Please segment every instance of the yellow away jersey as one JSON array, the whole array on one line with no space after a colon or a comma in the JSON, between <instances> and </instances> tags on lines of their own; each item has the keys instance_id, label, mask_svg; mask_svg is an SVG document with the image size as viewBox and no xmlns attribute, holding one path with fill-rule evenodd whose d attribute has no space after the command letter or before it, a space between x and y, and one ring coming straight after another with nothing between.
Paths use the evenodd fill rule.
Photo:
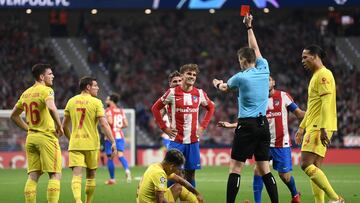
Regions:
<instances>
[{"instance_id":1,"label":"yellow away jersey","mask_svg":"<svg viewBox=\"0 0 360 203\"><path fill-rule=\"evenodd\" d=\"M103 106L102 101L90 95L91 94L82 93L71 98L68 102L65 109L65 115L71 117L72 128L72 132L70 137L69 146L69 150L96 150L100 149L100 140L97 127L98 123L98 117L102 117L105 115Z\"/></svg>"},{"instance_id":2,"label":"yellow away jersey","mask_svg":"<svg viewBox=\"0 0 360 203\"><path fill-rule=\"evenodd\" d=\"M34 84L33 86L24 91L20 98L17 102L16 107L25 111L26 115L26 121L29 127L28 133L33 133L40 132L50 136L55 136L56 138L55 131L55 124L46 105L45 101L49 99L54 99L54 92L52 88L41 84Z\"/></svg>"},{"instance_id":3,"label":"yellow away jersey","mask_svg":"<svg viewBox=\"0 0 360 203\"><path fill-rule=\"evenodd\" d=\"M329 131L337 131L337 121L336 98L336 87L335 80L331 71L324 66L317 71L313 74L308 87L308 96L307 109L305 117L302 122L300 126L308 130L319 130L320 128L324 128Z\"/></svg>"},{"instance_id":4,"label":"yellow away jersey","mask_svg":"<svg viewBox=\"0 0 360 203\"><path fill-rule=\"evenodd\" d=\"M147 170L145 172L139 184L137 192L137 203L155 203L156 201L155 192L158 191L164 191L164 193L167 189L167 176L165 172L161 166L160 163L156 163L149 166Z\"/></svg>"}]
</instances>

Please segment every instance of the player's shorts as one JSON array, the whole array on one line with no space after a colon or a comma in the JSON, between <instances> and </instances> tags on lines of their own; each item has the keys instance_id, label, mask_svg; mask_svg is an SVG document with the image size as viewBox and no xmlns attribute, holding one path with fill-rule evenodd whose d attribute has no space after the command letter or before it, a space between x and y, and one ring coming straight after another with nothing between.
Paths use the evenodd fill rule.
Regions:
<instances>
[{"instance_id":1,"label":"player's shorts","mask_svg":"<svg viewBox=\"0 0 360 203\"><path fill-rule=\"evenodd\" d=\"M125 147L125 143L124 139L115 139L116 145L118 151L124 152ZM105 152L107 155L111 155L112 154L111 145L112 145L110 141L109 140L105 140Z\"/></svg>"},{"instance_id":2,"label":"player's shorts","mask_svg":"<svg viewBox=\"0 0 360 203\"><path fill-rule=\"evenodd\" d=\"M58 138L51 136L46 135L42 133L30 133L27 137L25 147L28 166L27 172L29 173L34 171L38 171L52 173L61 173L62 165L62 160L61 151L59 143Z\"/></svg>"},{"instance_id":3,"label":"player's shorts","mask_svg":"<svg viewBox=\"0 0 360 203\"><path fill-rule=\"evenodd\" d=\"M201 169L200 154L199 142L197 142L189 144L185 144L179 143L172 141L171 140L168 149L168 150L173 149L177 149L182 152L184 156L186 161L185 160L184 169L187 170L194 170Z\"/></svg>"},{"instance_id":4,"label":"player's shorts","mask_svg":"<svg viewBox=\"0 0 360 203\"><path fill-rule=\"evenodd\" d=\"M238 124L235 130L235 134L232 146L231 158L238 161L243 162L250 158L254 155L256 161L268 161L269 157L270 136L269 125L267 120L265 116L263 116L256 118L238 118Z\"/></svg>"},{"instance_id":5,"label":"player's shorts","mask_svg":"<svg viewBox=\"0 0 360 203\"><path fill-rule=\"evenodd\" d=\"M162 142L163 146L167 149L169 148L170 140L165 138L162 138Z\"/></svg>"},{"instance_id":6,"label":"player's shorts","mask_svg":"<svg viewBox=\"0 0 360 203\"><path fill-rule=\"evenodd\" d=\"M291 152L291 148L289 147L279 148L281 147L270 147L270 159L274 160L273 161L273 168L277 171L281 173L286 173L292 171L292 165Z\"/></svg>"},{"instance_id":7,"label":"player's shorts","mask_svg":"<svg viewBox=\"0 0 360 203\"><path fill-rule=\"evenodd\" d=\"M90 169L96 169L98 168L99 156L99 150L72 150L70 151L69 152L69 167L84 167Z\"/></svg>"},{"instance_id":8,"label":"player's shorts","mask_svg":"<svg viewBox=\"0 0 360 203\"><path fill-rule=\"evenodd\" d=\"M323 146L320 139L320 130L310 130L304 134L301 150L301 151L305 151L314 153L322 157L325 157L327 147ZM333 133L333 131L326 131L328 136L329 140L331 140Z\"/></svg>"},{"instance_id":9,"label":"player's shorts","mask_svg":"<svg viewBox=\"0 0 360 203\"><path fill-rule=\"evenodd\" d=\"M173 196L172 192L170 188L167 188L166 192L164 194L164 198L168 201L166 202L175 203L175 200Z\"/></svg>"}]
</instances>

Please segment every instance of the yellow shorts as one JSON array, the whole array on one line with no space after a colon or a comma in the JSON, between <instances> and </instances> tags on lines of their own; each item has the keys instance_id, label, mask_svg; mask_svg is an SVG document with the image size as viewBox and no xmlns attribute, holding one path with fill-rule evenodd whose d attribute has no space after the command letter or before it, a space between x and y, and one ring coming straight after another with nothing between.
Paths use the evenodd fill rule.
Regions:
<instances>
[{"instance_id":1,"label":"yellow shorts","mask_svg":"<svg viewBox=\"0 0 360 203\"><path fill-rule=\"evenodd\" d=\"M310 130L310 131L305 133L302 144L301 151L305 151L314 153L322 157L325 157L327 147L323 146L320 139L320 130ZM333 131L326 131L328 137L330 141L333 134Z\"/></svg>"},{"instance_id":2,"label":"yellow shorts","mask_svg":"<svg viewBox=\"0 0 360 203\"><path fill-rule=\"evenodd\" d=\"M35 171L47 172L54 173L61 173L62 165L62 160L61 151L58 139L55 137L48 136L41 133L32 133L27 136L25 147L28 166L27 172L29 173Z\"/></svg>"},{"instance_id":3,"label":"yellow shorts","mask_svg":"<svg viewBox=\"0 0 360 203\"><path fill-rule=\"evenodd\" d=\"M175 203L175 202L172 192L170 188L167 188L166 192L164 194L165 199L170 203Z\"/></svg>"},{"instance_id":4,"label":"yellow shorts","mask_svg":"<svg viewBox=\"0 0 360 203\"><path fill-rule=\"evenodd\" d=\"M99 154L99 150L81 150L75 151L77 150L73 150L69 151L69 167L73 167L78 166L84 167L90 169L96 169L98 168Z\"/></svg>"}]
</instances>

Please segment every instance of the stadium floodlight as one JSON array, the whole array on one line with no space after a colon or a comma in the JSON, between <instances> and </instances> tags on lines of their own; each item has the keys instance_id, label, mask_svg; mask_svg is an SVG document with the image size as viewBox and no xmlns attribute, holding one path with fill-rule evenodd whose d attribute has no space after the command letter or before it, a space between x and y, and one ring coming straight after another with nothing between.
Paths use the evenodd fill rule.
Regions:
<instances>
[{"instance_id":1,"label":"stadium floodlight","mask_svg":"<svg viewBox=\"0 0 360 203\"><path fill-rule=\"evenodd\" d=\"M209 9L209 13L212 14L214 14L216 12L215 9Z\"/></svg>"},{"instance_id":2,"label":"stadium floodlight","mask_svg":"<svg viewBox=\"0 0 360 203\"><path fill-rule=\"evenodd\" d=\"M98 12L98 10L96 9L92 9L91 12L91 14L96 15Z\"/></svg>"},{"instance_id":3,"label":"stadium floodlight","mask_svg":"<svg viewBox=\"0 0 360 203\"><path fill-rule=\"evenodd\" d=\"M30 9L26 9L26 14L31 14L32 12L32 10Z\"/></svg>"},{"instance_id":4,"label":"stadium floodlight","mask_svg":"<svg viewBox=\"0 0 360 203\"><path fill-rule=\"evenodd\" d=\"M264 7L263 12L267 14L268 13L270 12L269 8L265 8Z\"/></svg>"},{"instance_id":5,"label":"stadium floodlight","mask_svg":"<svg viewBox=\"0 0 360 203\"><path fill-rule=\"evenodd\" d=\"M148 15L152 13L151 9L145 9L144 13Z\"/></svg>"}]
</instances>

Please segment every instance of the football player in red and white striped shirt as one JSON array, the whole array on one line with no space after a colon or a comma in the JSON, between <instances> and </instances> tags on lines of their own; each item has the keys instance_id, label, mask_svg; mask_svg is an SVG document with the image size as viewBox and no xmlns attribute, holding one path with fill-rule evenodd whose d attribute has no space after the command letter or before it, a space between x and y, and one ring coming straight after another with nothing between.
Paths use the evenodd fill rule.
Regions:
<instances>
[{"instance_id":1,"label":"football player in red and white striped shirt","mask_svg":"<svg viewBox=\"0 0 360 203\"><path fill-rule=\"evenodd\" d=\"M169 149L175 148L181 151L185 155L186 160L184 168L185 170L185 177L195 188L195 170L200 169L201 168L200 159L199 138L208 125L215 110L214 103L210 100L205 92L201 89L194 87L197 75L199 72L198 65L194 64L186 64L181 67L180 70L182 81L181 85L174 88L168 89L164 95L156 101L152 108L152 112L156 122L161 129L167 134L169 135L171 140L169 145ZM161 109L165 107L165 105L169 105L170 127L167 127L161 116ZM199 124L199 106L203 106L207 111L201 123Z\"/></svg>"},{"instance_id":2,"label":"football player in red and white striped shirt","mask_svg":"<svg viewBox=\"0 0 360 203\"><path fill-rule=\"evenodd\" d=\"M288 111L292 112L300 121L304 116L305 112L300 109L294 102L291 96L286 92L275 89L275 81L270 75L269 82L269 94L268 105L266 114L268 119L271 137L270 144L270 157L273 161L273 167L279 174L279 176L289 189L292 197L292 203L300 203L300 197L295 185L295 181L291 173L292 168L291 151L291 141L288 129ZM263 186L262 178L257 168L255 166L254 173L253 187L255 203L261 203L261 194ZM221 127L232 128L237 127L237 123L231 123L220 121L217 125Z\"/></svg>"},{"instance_id":3,"label":"football player in red and white striped shirt","mask_svg":"<svg viewBox=\"0 0 360 203\"><path fill-rule=\"evenodd\" d=\"M180 85L182 80L181 75L178 71L173 71L175 72L171 72L168 77L169 87L172 88L173 88ZM162 114L163 121L165 122L167 127L170 127L170 121L168 113L168 105L166 105L161 112ZM166 149L167 149L169 144L170 144L170 138L167 134L163 132L161 135L163 144Z\"/></svg>"},{"instance_id":4,"label":"football player in red and white striped shirt","mask_svg":"<svg viewBox=\"0 0 360 203\"><path fill-rule=\"evenodd\" d=\"M122 165L125 171L127 182L131 182L131 175L126 158L125 158L123 153L125 149L125 144L124 133L122 129L128 127L128 121L125 114L124 109L120 108L117 103L121 97L117 94L112 94L106 98L106 104L109 106L106 109L106 115L107 119L112 131L112 134L115 140L118 153L118 158ZM114 163L110 156L111 144L109 141L105 139L105 151L108 157L107 167L110 175L110 179L105 182L106 184L111 185L116 183L115 178L115 168Z\"/></svg>"}]
</instances>

